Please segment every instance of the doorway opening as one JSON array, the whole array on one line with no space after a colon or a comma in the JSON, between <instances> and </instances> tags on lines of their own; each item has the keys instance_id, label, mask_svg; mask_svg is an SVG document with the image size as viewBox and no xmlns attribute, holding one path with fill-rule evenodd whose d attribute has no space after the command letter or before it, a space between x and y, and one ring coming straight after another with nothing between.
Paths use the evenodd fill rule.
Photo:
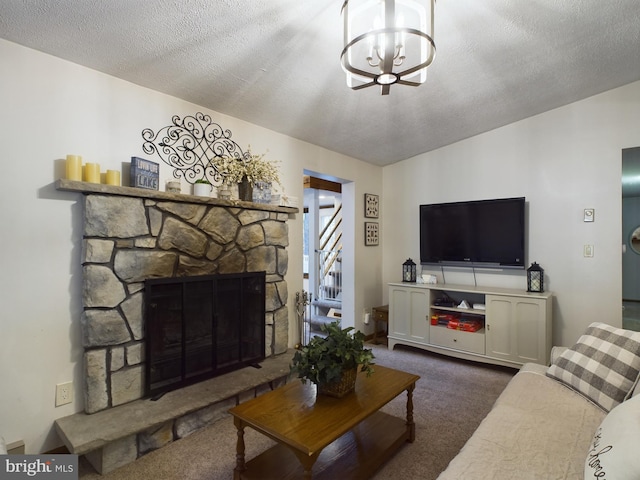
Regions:
<instances>
[{"instance_id":1,"label":"doorway opening","mask_svg":"<svg viewBox=\"0 0 640 480\"><path fill-rule=\"evenodd\" d=\"M304 326L305 330L302 343L311 336L321 334L322 325L336 321L341 321L343 300L343 258L344 254L343 231L343 222L342 183L337 179L306 172L304 173L303 246L304 289L311 297L308 321Z\"/></svg>"},{"instance_id":2,"label":"doorway opening","mask_svg":"<svg viewBox=\"0 0 640 480\"><path fill-rule=\"evenodd\" d=\"M640 331L640 147L622 149L622 307L623 311L622 326L626 329Z\"/></svg>"}]
</instances>

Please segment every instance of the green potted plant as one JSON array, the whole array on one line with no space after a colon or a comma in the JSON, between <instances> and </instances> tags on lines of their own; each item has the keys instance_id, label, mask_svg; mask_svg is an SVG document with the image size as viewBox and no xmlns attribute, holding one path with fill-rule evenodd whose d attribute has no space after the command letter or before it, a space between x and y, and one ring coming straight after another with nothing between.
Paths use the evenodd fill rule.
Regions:
<instances>
[{"instance_id":1,"label":"green potted plant","mask_svg":"<svg viewBox=\"0 0 640 480\"><path fill-rule=\"evenodd\" d=\"M194 194L198 196L210 197L212 189L211 184L207 179L202 178L195 181L193 186Z\"/></svg>"},{"instance_id":2,"label":"green potted plant","mask_svg":"<svg viewBox=\"0 0 640 480\"><path fill-rule=\"evenodd\" d=\"M292 362L291 369L303 383L310 381L318 386L318 393L337 397L341 397L354 390L358 367L369 376L374 372L372 360L375 358L371 349L364 349L364 334L359 331L351 332L355 329L351 327L342 329L338 321L322 326L322 330L327 337L316 336L312 338L308 344L295 352Z\"/></svg>"}]
</instances>

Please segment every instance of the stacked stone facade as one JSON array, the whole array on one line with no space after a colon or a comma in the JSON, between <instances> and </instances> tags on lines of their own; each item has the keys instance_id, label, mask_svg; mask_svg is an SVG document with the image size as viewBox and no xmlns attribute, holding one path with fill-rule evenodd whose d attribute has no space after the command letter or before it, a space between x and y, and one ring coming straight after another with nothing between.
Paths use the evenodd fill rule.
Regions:
<instances>
[{"instance_id":1,"label":"stacked stone facade","mask_svg":"<svg viewBox=\"0 0 640 480\"><path fill-rule=\"evenodd\" d=\"M230 204L190 203L185 200L175 201L89 193L85 197L85 219L83 237L83 296L82 335L85 352L85 413L93 413L141 398L144 392L144 283L146 279L225 273L266 271L266 357L286 352L288 343L287 283L284 279L288 266L288 213L243 207Z\"/></svg>"}]
</instances>

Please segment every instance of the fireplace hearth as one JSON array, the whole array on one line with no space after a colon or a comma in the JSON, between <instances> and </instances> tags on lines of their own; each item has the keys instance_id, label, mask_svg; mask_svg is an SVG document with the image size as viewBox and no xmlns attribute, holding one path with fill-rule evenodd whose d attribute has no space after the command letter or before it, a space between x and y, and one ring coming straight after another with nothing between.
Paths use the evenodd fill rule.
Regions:
<instances>
[{"instance_id":1,"label":"fireplace hearth","mask_svg":"<svg viewBox=\"0 0 640 480\"><path fill-rule=\"evenodd\" d=\"M145 282L145 311L146 349L147 353L145 391L146 395L154 396L260 362L265 359L265 272L251 272L242 274L208 275L161 279L150 279Z\"/></svg>"}]
</instances>

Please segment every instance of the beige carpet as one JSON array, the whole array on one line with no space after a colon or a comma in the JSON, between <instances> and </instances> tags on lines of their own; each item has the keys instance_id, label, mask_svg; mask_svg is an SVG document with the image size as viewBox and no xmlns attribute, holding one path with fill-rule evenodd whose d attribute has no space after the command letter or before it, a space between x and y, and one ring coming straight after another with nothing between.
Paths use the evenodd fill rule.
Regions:
<instances>
[{"instance_id":1,"label":"beige carpet","mask_svg":"<svg viewBox=\"0 0 640 480\"><path fill-rule=\"evenodd\" d=\"M416 442L406 445L375 474L374 480L391 479L435 479L457 453L487 413L516 370L460 360L398 345L392 353L383 346L367 345L373 349L378 364L410 372L421 376L414 392L414 418L416 425ZM80 462L80 480L201 480L228 480L232 478L235 464L235 451L236 431L231 418L227 417L213 425L151 453L107 475L101 476L81 457ZM273 443L250 428L245 430L246 458L251 459ZM382 410L401 417L405 415L406 395L400 395Z\"/></svg>"}]
</instances>

